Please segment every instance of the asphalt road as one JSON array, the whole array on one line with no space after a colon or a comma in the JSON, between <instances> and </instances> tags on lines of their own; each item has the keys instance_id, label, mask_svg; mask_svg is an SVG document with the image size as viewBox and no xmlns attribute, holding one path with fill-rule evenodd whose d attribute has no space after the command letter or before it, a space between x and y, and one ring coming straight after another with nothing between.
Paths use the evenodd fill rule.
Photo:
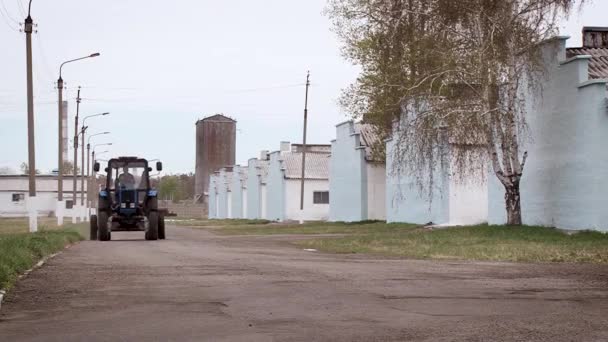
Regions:
<instances>
[{"instance_id":1,"label":"asphalt road","mask_svg":"<svg viewBox=\"0 0 608 342\"><path fill-rule=\"evenodd\" d=\"M343 256L304 251L287 243L288 237L221 237L202 230L168 227L168 241L143 241L143 233L114 233L112 242L83 242L68 249L22 280L8 295L0 313L0 341L363 341L608 341L608 266L586 265L446 262L382 259L360 256Z\"/></svg>"}]
</instances>

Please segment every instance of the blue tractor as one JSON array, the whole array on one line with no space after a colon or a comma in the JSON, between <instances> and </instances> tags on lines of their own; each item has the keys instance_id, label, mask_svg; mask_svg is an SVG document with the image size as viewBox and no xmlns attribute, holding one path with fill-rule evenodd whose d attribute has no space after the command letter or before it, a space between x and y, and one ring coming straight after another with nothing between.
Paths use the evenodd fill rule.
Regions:
<instances>
[{"instance_id":1,"label":"blue tractor","mask_svg":"<svg viewBox=\"0 0 608 342\"><path fill-rule=\"evenodd\" d=\"M145 231L145 240L165 239L165 232L164 211L158 208L157 190L151 188L149 172L153 171L146 159L134 157L117 157L109 160L106 169L106 183L104 188L99 191L97 210L96 215L92 215L90 219L90 239L95 240L106 241L111 240L111 231ZM156 171L162 171L162 163L156 162ZM96 162L93 168L96 173L100 170L100 165Z\"/></svg>"}]
</instances>

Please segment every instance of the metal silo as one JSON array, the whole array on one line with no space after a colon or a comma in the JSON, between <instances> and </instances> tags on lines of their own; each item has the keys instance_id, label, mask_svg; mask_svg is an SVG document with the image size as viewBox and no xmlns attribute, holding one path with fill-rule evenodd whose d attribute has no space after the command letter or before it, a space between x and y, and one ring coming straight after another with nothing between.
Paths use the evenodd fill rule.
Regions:
<instances>
[{"instance_id":1,"label":"metal silo","mask_svg":"<svg viewBox=\"0 0 608 342\"><path fill-rule=\"evenodd\" d=\"M236 139L236 121L221 114L217 114L205 118L196 122L196 157L195 180L195 199L207 206L209 183L209 176L224 166L231 166L235 164Z\"/></svg>"}]
</instances>

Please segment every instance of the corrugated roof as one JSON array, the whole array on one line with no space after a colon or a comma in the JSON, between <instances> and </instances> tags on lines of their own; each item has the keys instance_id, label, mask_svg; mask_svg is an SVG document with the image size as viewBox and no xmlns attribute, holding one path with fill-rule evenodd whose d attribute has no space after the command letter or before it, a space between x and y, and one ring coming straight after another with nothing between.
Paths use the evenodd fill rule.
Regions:
<instances>
[{"instance_id":1,"label":"corrugated roof","mask_svg":"<svg viewBox=\"0 0 608 342\"><path fill-rule=\"evenodd\" d=\"M589 61L589 77L592 79L597 79L608 78L608 48L581 48L567 48L567 58L569 58L581 55L589 55L593 57Z\"/></svg>"},{"instance_id":2,"label":"corrugated roof","mask_svg":"<svg viewBox=\"0 0 608 342\"><path fill-rule=\"evenodd\" d=\"M365 147L366 156L366 160L371 161L375 161L374 155L372 151L374 145L382 143L378 134L375 129L372 125L368 124L357 123L355 126L355 133L359 133L361 138L360 141L363 147Z\"/></svg>"},{"instance_id":3,"label":"corrugated roof","mask_svg":"<svg viewBox=\"0 0 608 342\"><path fill-rule=\"evenodd\" d=\"M319 179L324 180L329 179L329 171L330 153L308 152L306 154L306 162L305 179ZM302 159L302 153L298 152L287 152L281 154L283 161L283 165L285 169L285 177L292 179L301 179Z\"/></svg>"}]
</instances>

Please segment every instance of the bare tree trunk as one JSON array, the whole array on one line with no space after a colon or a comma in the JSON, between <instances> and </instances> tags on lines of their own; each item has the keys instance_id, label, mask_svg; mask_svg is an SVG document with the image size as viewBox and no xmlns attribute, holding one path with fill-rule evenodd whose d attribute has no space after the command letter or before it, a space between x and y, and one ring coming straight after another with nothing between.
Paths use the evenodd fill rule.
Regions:
<instances>
[{"instance_id":1,"label":"bare tree trunk","mask_svg":"<svg viewBox=\"0 0 608 342\"><path fill-rule=\"evenodd\" d=\"M521 206L520 188L520 184L519 180L513 180L510 185L503 184L505 188L505 203L507 214L507 225L522 225Z\"/></svg>"}]
</instances>

